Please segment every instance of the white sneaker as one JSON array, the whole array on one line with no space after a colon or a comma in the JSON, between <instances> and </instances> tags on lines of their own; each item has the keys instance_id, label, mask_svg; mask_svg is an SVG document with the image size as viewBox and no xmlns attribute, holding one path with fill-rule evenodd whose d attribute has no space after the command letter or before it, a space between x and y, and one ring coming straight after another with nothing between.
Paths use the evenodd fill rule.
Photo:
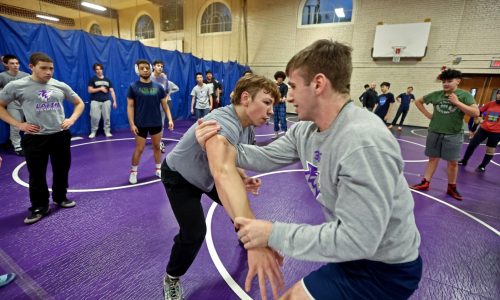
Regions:
<instances>
[{"instance_id":1,"label":"white sneaker","mask_svg":"<svg viewBox=\"0 0 500 300\"><path fill-rule=\"evenodd\" d=\"M135 171L130 171L129 182L131 184L136 184L137 182L137 173L139 172Z\"/></svg>"},{"instance_id":2,"label":"white sneaker","mask_svg":"<svg viewBox=\"0 0 500 300\"><path fill-rule=\"evenodd\" d=\"M91 139L95 138L96 134L96 132L91 132L91 134L87 137Z\"/></svg>"},{"instance_id":3,"label":"white sneaker","mask_svg":"<svg viewBox=\"0 0 500 300\"><path fill-rule=\"evenodd\" d=\"M113 135L109 132L105 132L105 136L108 137L112 137Z\"/></svg>"},{"instance_id":4,"label":"white sneaker","mask_svg":"<svg viewBox=\"0 0 500 300\"><path fill-rule=\"evenodd\" d=\"M161 178L161 169L157 168L155 172L155 175L159 178Z\"/></svg>"},{"instance_id":5,"label":"white sneaker","mask_svg":"<svg viewBox=\"0 0 500 300\"><path fill-rule=\"evenodd\" d=\"M160 147L161 153L165 153L165 146L162 140L160 143Z\"/></svg>"},{"instance_id":6,"label":"white sneaker","mask_svg":"<svg viewBox=\"0 0 500 300\"><path fill-rule=\"evenodd\" d=\"M402 127L400 125L398 128L398 131L401 131L402 129Z\"/></svg>"},{"instance_id":7,"label":"white sneaker","mask_svg":"<svg viewBox=\"0 0 500 300\"><path fill-rule=\"evenodd\" d=\"M277 139L279 137L279 133L277 132L275 132L274 135L273 139Z\"/></svg>"}]
</instances>

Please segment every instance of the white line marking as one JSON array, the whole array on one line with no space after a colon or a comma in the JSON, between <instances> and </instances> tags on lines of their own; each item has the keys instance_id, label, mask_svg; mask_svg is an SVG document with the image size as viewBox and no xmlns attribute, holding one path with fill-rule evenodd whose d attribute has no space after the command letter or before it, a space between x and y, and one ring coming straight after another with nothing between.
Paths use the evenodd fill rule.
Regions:
<instances>
[{"instance_id":1,"label":"white line marking","mask_svg":"<svg viewBox=\"0 0 500 300\"><path fill-rule=\"evenodd\" d=\"M490 230L497 235L500 236L500 232L485 222L476 217L457 207L446 202L435 197L422 192L410 189L413 192L422 195L442 204L451 208L457 211L474 220L485 227Z\"/></svg>"},{"instance_id":2,"label":"white line marking","mask_svg":"<svg viewBox=\"0 0 500 300\"><path fill-rule=\"evenodd\" d=\"M12 284L16 284L30 299L46 299L50 300L54 298L46 291L30 276L9 256L0 248L0 264L3 270L7 272L13 272L17 276L15 280Z\"/></svg>"},{"instance_id":3,"label":"white line marking","mask_svg":"<svg viewBox=\"0 0 500 300\"><path fill-rule=\"evenodd\" d=\"M68 189L68 192L74 193L95 192L109 191L116 190L125 189L152 184L161 181L159 179L152 180L135 184L134 185L130 184L119 186L102 188L86 189ZM28 188L29 184L21 179L19 176L19 170L27 163L24 161L20 164L13 170L12 175L13 180L20 185ZM89 142L73 145L70 147L77 147L92 144L129 140L135 140L135 138L123 138L119 139L109 139ZM162 140L167 140L174 141L178 142L180 140L167 138L162 138ZM48 191L53 191L50 187Z\"/></svg>"}]
</instances>

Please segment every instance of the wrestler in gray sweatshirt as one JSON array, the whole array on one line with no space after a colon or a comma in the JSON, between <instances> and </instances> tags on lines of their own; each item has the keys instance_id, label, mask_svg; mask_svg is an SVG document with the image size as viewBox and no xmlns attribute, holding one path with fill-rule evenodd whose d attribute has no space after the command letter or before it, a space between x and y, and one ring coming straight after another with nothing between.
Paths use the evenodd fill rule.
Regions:
<instances>
[{"instance_id":1,"label":"wrestler in gray sweatshirt","mask_svg":"<svg viewBox=\"0 0 500 300\"><path fill-rule=\"evenodd\" d=\"M303 260L325 262L339 262L365 259L387 263L400 263L413 261L417 258L420 239L413 212L414 202L406 180L403 174L403 162L400 149L396 140L380 119L372 113L357 107L352 102L346 104L329 128L323 132L318 132L317 126L311 122L298 122L283 137L264 147L238 144L238 164L241 168L262 172L267 172L300 160L304 169L306 182L323 210L325 222L320 225L273 223L272 232L268 242L269 246L289 256Z\"/></svg>"}]
</instances>

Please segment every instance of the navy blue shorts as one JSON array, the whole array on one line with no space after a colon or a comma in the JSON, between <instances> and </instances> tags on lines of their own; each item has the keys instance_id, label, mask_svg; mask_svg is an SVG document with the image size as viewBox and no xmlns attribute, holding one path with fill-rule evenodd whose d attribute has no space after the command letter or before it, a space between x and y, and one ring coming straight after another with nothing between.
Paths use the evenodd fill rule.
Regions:
<instances>
[{"instance_id":1,"label":"navy blue shorts","mask_svg":"<svg viewBox=\"0 0 500 300\"><path fill-rule=\"evenodd\" d=\"M142 137L142 138L146 139L149 132L150 137L161 132L162 130L162 126L157 126L159 127L138 127L138 136Z\"/></svg>"},{"instance_id":2,"label":"navy blue shorts","mask_svg":"<svg viewBox=\"0 0 500 300\"><path fill-rule=\"evenodd\" d=\"M303 282L306 289L313 298L318 300L325 299L408 299L418 287L422 273L422 260L420 256L417 259L411 262L396 264L389 264L380 262L365 260L361 260L339 263L330 263L324 266L304 277Z\"/></svg>"}]
</instances>

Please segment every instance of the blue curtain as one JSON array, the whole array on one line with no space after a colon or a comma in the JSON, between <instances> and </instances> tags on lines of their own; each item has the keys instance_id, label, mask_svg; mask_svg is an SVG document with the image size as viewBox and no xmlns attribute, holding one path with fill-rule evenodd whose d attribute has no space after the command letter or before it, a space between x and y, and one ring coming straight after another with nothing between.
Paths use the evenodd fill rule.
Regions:
<instances>
[{"instance_id":1,"label":"blue curtain","mask_svg":"<svg viewBox=\"0 0 500 300\"><path fill-rule=\"evenodd\" d=\"M111 129L118 129L129 128L126 111L126 94L128 86L133 82L139 80L134 70L135 61L142 58L152 61L159 58L165 62L165 70L169 78L180 87L180 91L172 95L172 114L175 119L190 119L190 93L195 84L195 76L196 72L212 71L216 79L223 84L224 90L221 101L224 106L230 103L229 95L242 73L249 68L234 62L226 62L206 61L189 54L145 46L139 42L119 39L112 37L95 36L83 31L70 30L62 31L46 25L13 21L0 16L0 35L2 39L0 46L0 54L13 54L20 58L20 70L30 73L29 66L29 56L34 52L44 52L54 59L54 78L70 85L86 104L85 112L71 129L72 133L76 135L82 135L90 133L89 106L89 95L87 91L88 80L94 75L92 65L96 62L102 63L104 67L104 74L113 82L118 104L118 109L111 112ZM8 125L0 120L0 144L5 143L9 136ZM70 103L65 102L65 113L69 116L73 109Z\"/></svg>"}]
</instances>

